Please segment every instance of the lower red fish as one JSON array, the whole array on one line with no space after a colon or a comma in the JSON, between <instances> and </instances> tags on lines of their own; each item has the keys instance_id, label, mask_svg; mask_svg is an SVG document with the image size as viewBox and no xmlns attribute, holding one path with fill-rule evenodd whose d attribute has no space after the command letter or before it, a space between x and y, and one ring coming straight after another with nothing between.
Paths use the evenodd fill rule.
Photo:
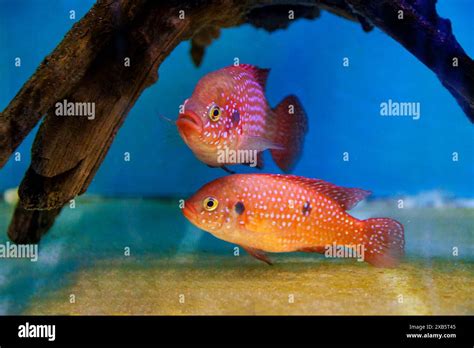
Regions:
<instances>
[{"instance_id":1,"label":"lower red fish","mask_svg":"<svg viewBox=\"0 0 474 348\"><path fill-rule=\"evenodd\" d=\"M207 184L185 202L183 210L185 217L198 227L221 239L241 246L253 256L267 263L271 263L264 252L289 252L298 251L326 253L330 247L339 246L348 249L364 248L363 260L377 267L395 267L404 253L404 229L400 223L390 218L375 218L360 220L346 213L361 200L368 196L371 192L355 188L345 188L320 180L290 175L264 174L243 174L223 177Z\"/></svg>"}]
</instances>

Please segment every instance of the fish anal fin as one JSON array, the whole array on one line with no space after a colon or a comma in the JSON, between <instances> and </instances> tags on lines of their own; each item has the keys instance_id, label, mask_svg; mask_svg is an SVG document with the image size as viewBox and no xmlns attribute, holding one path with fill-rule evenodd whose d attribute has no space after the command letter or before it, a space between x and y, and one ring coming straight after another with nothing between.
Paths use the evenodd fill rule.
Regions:
<instances>
[{"instance_id":1,"label":"fish anal fin","mask_svg":"<svg viewBox=\"0 0 474 348\"><path fill-rule=\"evenodd\" d=\"M264 251L250 247L242 246L242 247L247 253L255 258L268 264L268 265L272 265L273 264L269 258L265 253Z\"/></svg>"},{"instance_id":2,"label":"fish anal fin","mask_svg":"<svg viewBox=\"0 0 474 348\"><path fill-rule=\"evenodd\" d=\"M263 153L258 153L257 158L257 165L256 167L261 170L262 170L264 166Z\"/></svg>"},{"instance_id":3,"label":"fish anal fin","mask_svg":"<svg viewBox=\"0 0 474 348\"><path fill-rule=\"evenodd\" d=\"M264 166L263 153L261 152L257 154L257 162L255 167L258 169L262 170ZM244 165L251 167L251 163L241 163Z\"/></svg>"},{"instance_id":4,"label":"fish anal fin","mask_svg":"<svg viewBox=\"0 0 474 348\"><path fill-rule=\"evenodd\" d=\"M224 170L226 172L230 174L236 174L236 172L231 170L226 166L221 166L220 168Z\"/></svg>"},{"instance_id":5,"label":"fish anal fin","mask_svg":"<svg viewBox=\"0 0 474 348\"><path fill-rule=\"evenodd\" d=\"M323 246L316 246L312 247L308 247L302 248L296 251L303 252L312 252L324 254L326 250L327 249Z\"/></svg>"},{"instance_id":6,"label":"fish anal fin","mask_svg":"<svg viewBox=\"0 0 474 348\"><path fill-rule=\"evenodd\" d=\"M206 165L210 168L220 168L224 170L226 172L230 174L236 174L236 172L231 170L227 167L223 165L224 166L215 167L217 166Z\"/></svg>"}]
</instances>

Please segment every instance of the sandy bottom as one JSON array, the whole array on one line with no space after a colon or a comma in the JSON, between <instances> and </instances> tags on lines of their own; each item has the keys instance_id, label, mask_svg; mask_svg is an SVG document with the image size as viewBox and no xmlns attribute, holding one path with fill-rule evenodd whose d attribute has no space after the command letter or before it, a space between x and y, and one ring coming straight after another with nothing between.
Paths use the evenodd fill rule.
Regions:
<instances>
[{"instance_id":1,"label":"sandy bottom","mask_svg":"<svg viewBox=\"0 0 474 348\"><path fill-rule=\"evenodd\" d=\"M194 227L183 217L176 200L141 200L137 199L109 200L80 198L75 209L65 208L55 225L41 242L38 261L0 259L0 314L83 314L242 315L376 314L474 314L474 236L472 229L474 209L460 208L415 208L397 209L396 200L367 202L350 212L361 219L385 216L395 218L405 226L407 257L398 269L380 269L352 260L329 260L318 254L296 253L270 255L275 265L269 266L250 257L243 250L239 257L234 256L235 245L220 240ZM0 231L6 231L13 207L0 203ZM7 243L6 234L0 234L0 243ZM131 256L124 255L125 248L130 248ZM69 302L73 294L75 303Z\"/></svg>"},{"instance_id":2,"label":"sandy bottom","mask_svg":"<svg viewBox=\"0 0 474 348\"><path fill-rule=\"evenodd\" d=\"M238 258L208 256L188 256L155 260L135 260L131 257L127 259L102 261L90 268L79 271L65 282L69 284L40 297L33 297L23 314L54 314L87 315L91 314L220 315L306 315L329 314L333 315L436 314L474 314L474 302L472 290L474 285L474 264L459 262L449 264L434 260L429 263L415 262L406 262L396 269L378 269L368 265L346 260L327 260L317 257L274 256L275 265L269 266L255 261L244 255ZM75 303L70 303L71 295L75 296Z\"/></svg>"}]
</instances>

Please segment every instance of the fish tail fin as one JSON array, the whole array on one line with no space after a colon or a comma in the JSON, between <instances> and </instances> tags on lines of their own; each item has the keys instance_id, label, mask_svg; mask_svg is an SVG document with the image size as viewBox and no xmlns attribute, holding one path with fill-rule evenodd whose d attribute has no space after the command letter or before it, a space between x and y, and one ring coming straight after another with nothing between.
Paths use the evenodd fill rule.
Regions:
<instances>
[{"instance_id":1,"label":"fish tail fin","mask_svg":"<svg viewBox=\"0 0 474 348\"><path fill-rule=\"evenodd\" d=\"M364 260L369 263L377 267L387 267L389 268L397 266L404 253L404 226L395 220L388 218L371 218L371 219L364 220L365 229L364 227L364 245L365 249L364 254Z\"/></svg>"},{"instance_id":2,"label":"fish tail fin","mask_svg":"<svg viewBox=\"0 0 474 348\"><path fill-rule=\"evenodd\" d=\"M290 172L298 160L301 154L305 135L308 129L307 116L298 98L291 94L281 101L274 110L276 125L272 141L277 144L281 145L283 149L271 149L272 158L281 170L285 172Z\"/></svg>"}]
</instances>

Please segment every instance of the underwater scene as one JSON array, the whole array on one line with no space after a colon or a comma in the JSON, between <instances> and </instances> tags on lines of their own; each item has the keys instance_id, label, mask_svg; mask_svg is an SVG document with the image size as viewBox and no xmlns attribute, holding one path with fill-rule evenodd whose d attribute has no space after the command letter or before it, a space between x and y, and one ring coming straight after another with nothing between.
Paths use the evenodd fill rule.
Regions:
<instances>
[{"instance_id":1,"label":"underwater scene","mask_svg":"<svg viewBox=\"0 0 474 348\"><path fill-rule=\"evenodd\" d=\"M139 2L126 1L110 10L103 1L82 0L40 1L0 1L0 188L0 315L474 315L474 110L474 83L461 72L474 54L473 0L437 0L436 10L441 28L453 33L441 42L456 42L450 52L428 46L426 35L404 37L405 31L394 32L379 22L365 20L341 8L280 5L269 10L274 16L270 25L259 6L237 21L215 15L214 22L204 22L208 12L232 2L210 2L196 9L172 1L168 11L163 3L140 9ZM411 19L402 11L397 20ZM236 13L248 5L234 5Z\"/></svg>"}]
</instances>

